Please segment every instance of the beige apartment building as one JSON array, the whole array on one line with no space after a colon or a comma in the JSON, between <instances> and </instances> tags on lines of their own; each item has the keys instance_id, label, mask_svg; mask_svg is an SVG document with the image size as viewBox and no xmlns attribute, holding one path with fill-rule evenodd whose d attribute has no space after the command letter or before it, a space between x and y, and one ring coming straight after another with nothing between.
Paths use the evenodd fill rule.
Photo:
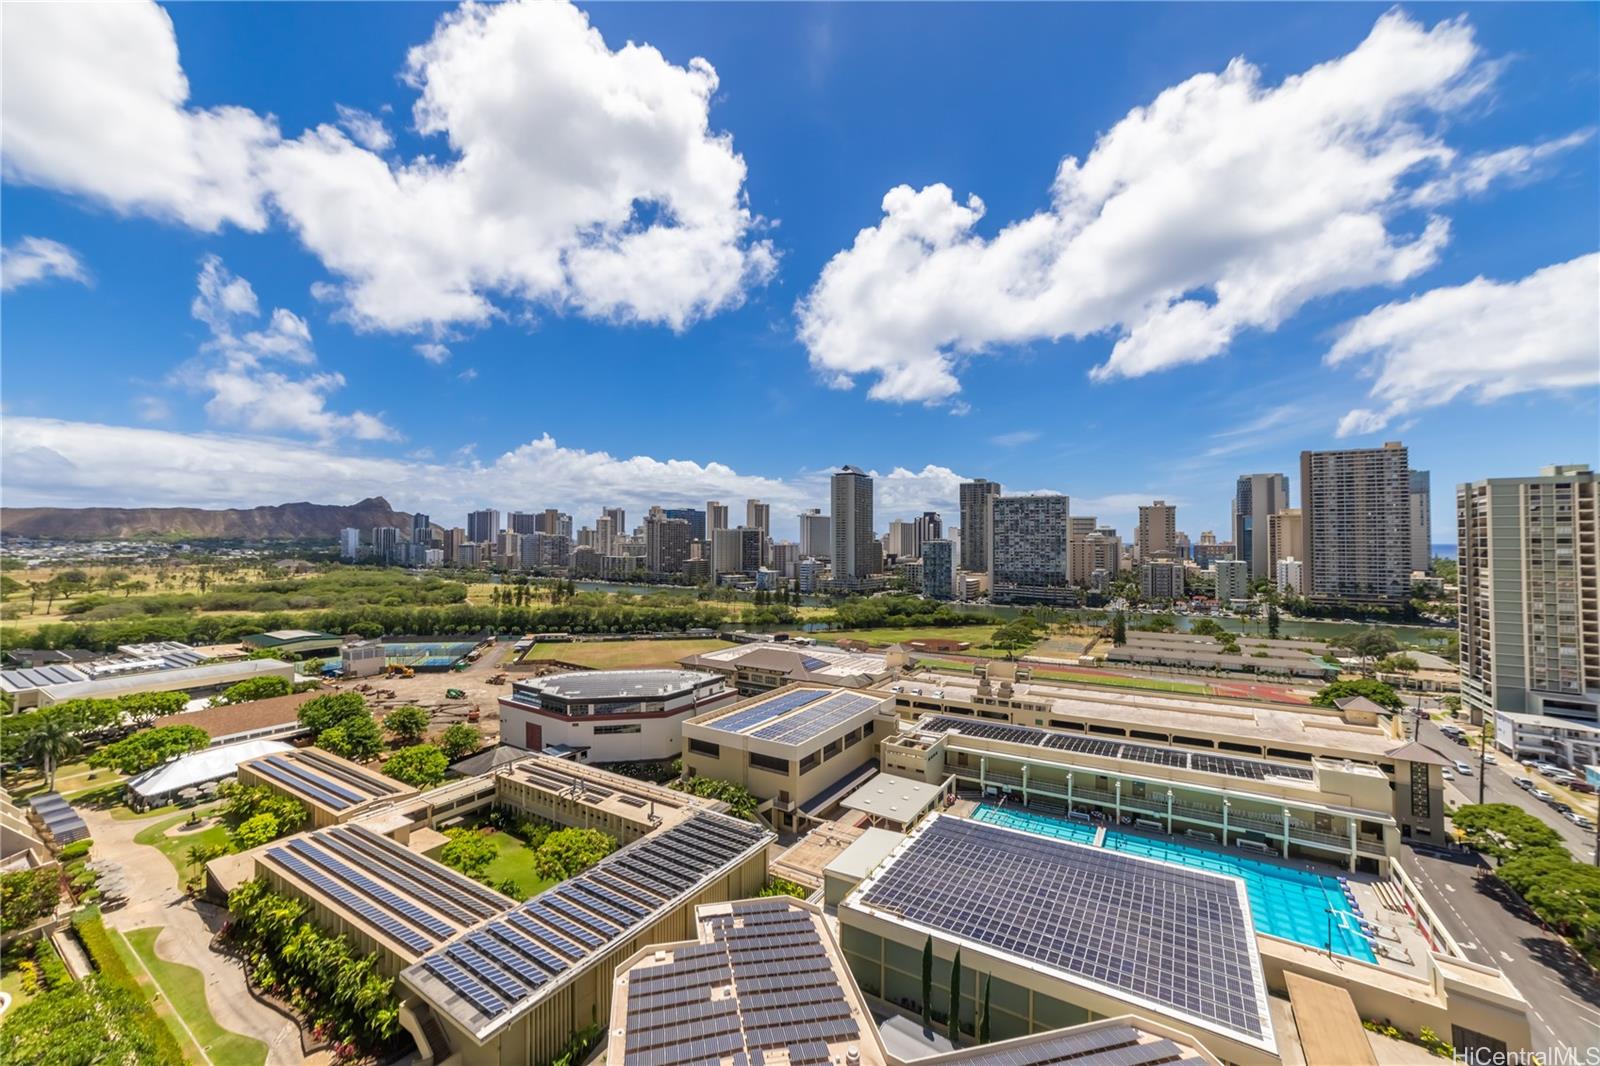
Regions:
<instances>
[{"instance_id":1,"label":"beige apartment building","mask_svg":"<svg viewBox=\"0 0 1600 1066\"><path fill-rule=\"evenodd\" d=\"M1477 720L1486 713L1560 719L1559 725L1600 726L1600 478L1585 465L1546 467L1537 477L1489 479L1457 487L1460 660L1463 698ZM1538 730L1530 724L1526 753L1543 758Z\"/></svg>"},{"instance_id":2,"label":"beige apartment building","mask_svg":"<svg viewBox=\"0 0 1600 1066\"><path fill-rule=\"evenodd\" d=\"M1159 555L1175 556L1177 552L1176 506L1168 504L1161 500L1156 500L1151 505L1140 505L1136 541L1138 556L1141 561L1150 561Z\"/></svg>"},{"instance_id":3,"label":"beige apartment building","mask_svg":"<svg viewBox=\"0 0 1600 1066\"><path fill-rule=\"evenodd\" d=\"M1400 442L1387 442L1381 448L1301 452L1302 561L1307 595L1314 599L1399 605L1409 600L1412 559L1411 489L1408 449Z\"/></svg>"}]
</instances>

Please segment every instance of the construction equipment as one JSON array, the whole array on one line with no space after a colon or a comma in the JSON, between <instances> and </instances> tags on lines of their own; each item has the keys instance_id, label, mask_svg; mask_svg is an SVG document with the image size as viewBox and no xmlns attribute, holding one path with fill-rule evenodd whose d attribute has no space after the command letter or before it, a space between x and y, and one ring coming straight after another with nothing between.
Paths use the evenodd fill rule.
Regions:
<instances>
[{"instance_id":1,"label":"construction equipment","mask_svg":"<svg viewBox=\"0 0 1600 1066\"><path fill-rule=\"evenodd\" d=\"M487 683L493 685L498 685L505 684L508 676L504 673L500 673L487 678Z\"/></svg>"},{"instance_id":2,"label":"construction equipment","mask_svg":"<svg viewBox=\"0 0 1600 1066\"><path fill-rule=\"evenodd\" d=\"M400 677L403 678L413 678L415 675L415 670L409 666L396 664L388 666L386 676L390 678Z\"/></svg>"},{"instance_id":3,"label":"construction equipment","mask_svg":"<svg viewBox=\"0 0 1600 1066\"><path fill-rule=\"evenodd\" d=\"M467 716L467 721L470 723L477 723L480 719L480 713L479 708L475 705Z\"/></svg>"},{"instance_id":4,"label":"construction equipment","mask_svg":"<svg viewBox=\"0 0 1600 1066\"><path fill-rule=\"evenodd\" d=\"M464 691L458 688L448 688L445 693L446 699L459 700L464 699L465 695Z\"/></svg>"}]
</instances>

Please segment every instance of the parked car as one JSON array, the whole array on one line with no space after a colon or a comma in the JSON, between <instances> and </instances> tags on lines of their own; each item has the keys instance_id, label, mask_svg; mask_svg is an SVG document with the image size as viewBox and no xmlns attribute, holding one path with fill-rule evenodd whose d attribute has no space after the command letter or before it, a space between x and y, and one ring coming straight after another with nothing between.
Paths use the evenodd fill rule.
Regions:
<instances>
[{"instance_id":1,"label":"parked car","mask_svg":"<svg viewBox=\"0 0 1600 1066\"><path fill-rule=\"evenodd\" d=\"M1578 827L1586 829L1594 829L1594 823L1587 816L1574 812L1570 812L1565 816Z\"/></svg>"},{"instance_id":2,"label":"parked car","mask_svg":"<svg viewBox=\"0 0 1600 1066\"><path fill-rule=\"evenodd\" d=\"M1568 788L1576 792L1587 794L1593 794L1596 790L1594 786L1583 780L1575 780L1567 785Z\"/></svg>"},{"instance_id":3,"label":"parked car","mask_svg":"<svg viewBox=\"0 0 1600 1066\"><path fill-rule=\"evenodd\" d=\"M1457 761L1454 768L1457 773L1469 777L1472 773L1472 769L1470 765L1463 761Z\"/></svg>"},{"instance_id":4,"label":"parked car","mask_svg":"<svg viewBox=\"0 0 1600 1066\"><path fill-rule=\"evenodd\" d=\"M1484 762L1490 765L1497 765L1497 758L1492 754L1486 754L1483 757Z\"/></svg>"},{"instance_id":5,"label":"parked car","mask_svg":"<svg viewBox=\"0 0 1600 1066\"><path fill-rule=\"evenodd\" d=\"M1455 779L1455 775L1448 769L1441 770L1441 776L1443 780L1450 781Z\"/></svg>"},{"instance_id":6,"label":"parked car","mask_svg":"<svg viewBox=\"0 0 1600 1066\"><path fill-rule=\"evenodd\" d=\"M1525 791L1530 791L1535 788L1535 784L1531 779L1525 778L1514 778L1515 785Z\"/></svg>"},{"instance_id":7,"label":"parked car","mask_svg":"<svg viewBox=\"0 0 1600 1066\"><path fill-rule=\"evenodd\" d=\"M1549 805L1559 813L1565 815L1572 813L1573 809L1567 804L1561 801L1552 800Z\"/></svg>"},{"instance_id":8,"label":"parked car","mask_svg":"<svg viewBox=\"0 0 1600 1066\"><path fill-rule=\"evenodd\" d=\"M1553 798L1551 794L1544 790L1539 788L1532 788L1529 794L1543 802L1548 802Z\"/></svg>"}]
</instances>

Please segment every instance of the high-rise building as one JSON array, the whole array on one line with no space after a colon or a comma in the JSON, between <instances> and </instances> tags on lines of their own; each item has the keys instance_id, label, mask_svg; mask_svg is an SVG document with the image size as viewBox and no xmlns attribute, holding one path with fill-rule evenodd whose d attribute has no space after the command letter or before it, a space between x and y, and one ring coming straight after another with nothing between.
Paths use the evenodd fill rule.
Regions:
<instances>
[{"instance_id":1,"label":"high-rise building","mask_svg":"<svg viewBox=\"0 0 1600 1066\"><path fill-rule=\"evenodd\" d=\"M961 535L959 553L962 567L970 572L987 571L989 567L988 539L990 518L989 511L992 499L1000 495L1002 488L1000 484L980 478L969 482L963 482L959 488L959 503Z\"/></svg>"},{"instance_id":2,"label":"high-rise building","mask_svg":"<svg viewBox=\"0 0 1600 1066\"><path fill-rule=\"evenodd\" d=\"M1600 725L1600 478L1585 465L1546 466L1537 477L1487 479L1457 487L1457 518L1461 692L1475 719L1485 712L1557 717ZM1600 745L1600 728L1588 732L1590 750ZM1597 761L1600 753L1589 750L1589 762ZM1497 725L1496 742L1505 741Z\"/></svg>"},{"instance_id":3,"label":"high-rise building","mask_svg":"<svg viewBox=\"0 0 1600 1066\"><path fill-rule=\"evenodd\" d=\"M631 532L626 521L626 514L625 509L618 507L603 508L602 514L611 519L613 535L617 537L628 536Z\"/></svg>"},{"instance_id":4,"label":"high-rise building","mask_svg":"<svg viewBox=\"0 0 1600 1066\"><path fill-rule=\"evenodd\" d=\"M771 567L778 575L786 580L792 580L796 576L795 567L800 557L797 543L789 541L775 541L770 543L768 551Z\"/></svg>"},{"instance_id":5,"label":"high-rise building","mask_svg":"<svg viewBox=\"0 0 1600 1066\"><path fill-rule=\"evenodd\" d=\"M919 558L922 544L919 534L919 526L917 521L891 520L887 536L885 552L903 561Z\"/></svg>"},{"instance_id":6,"label":"high-rise building","mask_svg":"<svg viewBox=\"0 0 1600 1066\"><path fill-rule=\"evenodd\" d=\"M922 547L922 594L930 599L947 600L955 596L955 572L954 547L950 539L936 538L923 542Z\"/></svg>"},{"instance_id":7,"label":"high-rise building","mask_svg":"<svg viewBox=\"0 0 1600 1066\"><path fill-rule=\"evenodd\" d=\"M747 504L747 514L744 526L759 529L766 536L770 536L770 504L754 499L748 499Z\"/></svg>"},{"instance_id":8,"label":"high-rise building","mask_svg":"<svg viewBox=\"0 0 1600 1066\"><path fill-rule=\"evenodd\" d=\"M609 515L603 514L596 520L593 543L600 559L613 554L617 532L614 526L613 520Z\"/></svg>"},{"instance_id":9,"label":"high-rise building","mask_svg":"<svg viewBox=\"0 0 1600 1066\"><path fill-rule=\"evenodd\" d=\"M1309 598L1326 601L1346 601L1398 605L1409 600L1411 563L1410 481L1407 449L1399 442L1388 442L1380 448L1301 452L1301 508L1304 530L1302 555Z\"/></svg>"},{"instance_id":10,"label":"high-rise building","mask_svg":"<svg viewBox=\"0 0 1600 1066\"><path fill-rule=\"evenodd\" d=\"M1169 602L1183 599L1186 595L1185 564L1174 561L1144 561L1139 568L1141 598L1150 602Z\"/></svg>"},{"instance_id":11,"label":"high-rise building","mask_svg":"<svg viewBox=\"0 0 1600 1066\"><path fill-rule=\"evenodd\" d=\"M1432 560L1431 527L1431 480L1429 471L1410 470L1409 475L1409 497L1411 552L1411 570L1429 572Z\"/></svg>"},{"instance_id":12,"label":"high-rise building","mask_svg":"<svg viewBox=\"0 0 1600 1066\"><path fill-rule=\"evenodd\" d=\"M1251 580L1271 579L1274 575L1270 546L1270 516L1289 506L1289 481L1282 473L1244 474L1238 478L1232 507L1233 529L1232 539L1235 545L1236 559L1247 564Z\"/></svg>"},{"instance_id":13,"label":"high-rise building","mask_svg":"<svg viewBox=\"0 0 1600 1066\"><path fill-rule=\"evenodd\" d=\"M873 524L873 480L855 466L845 466L831 478L832 566L834 584L844 589L859 588L864 580L881 569L881 552L877 550Z\"/></svg>"},{"instance_id":14,"label":"high-rise building","mask_svg":"<svg viewBox=\"0 0 1600 1066\"><path fill-rule=\"evenodd\" d=\"M418 512L413 514L410 531L410 539L412 543L425 546L431 542L432 536L432 526L429 515Z\"/></svg>"},{"instance_id":15,"label":"high-rise building","mask_svg":"<svg viewBox=\"0 0 1600 1066\"><path fill-rule=\"evenodd\" d=\"M539 531L539 514L532 512L511 511L505 515L505 527L508 531L523 534L530 534Z\"/></svg>"},{"instance_id":16,"label":"high-rise building","mask_svg":"<svg viewBox=\"0 0 1600 1066\"><path fill-rule=\"evenodd\" d=\"M1150 561L1159 557L1177 557L1176 506L1168 504L1161 500L1156 500L1152 504L1139 506L1139 519L1135 543L1141 561Z\"/></svg>"},{"instance_id":17,"label":"high-rise building","mask_svg":"<svg viewBox=\"0 0 1600 1066\"><path fill-rule=\"evenodd\" d=\"M645 569L652 574L661 575L681 573L685 562L689 555L690 533L688 520L671 517L660 507L652 507L645 520Z\"/></svg>"},{"instance_id":18,"label":"high-rise building","mask_svg":"<svg viewBox=\"0 0 1600 1066\"><path fill-rule=\"evenodd\" d=\"M727 505L713 500L706 503L705 539L711 539L715 530L729 528L729 510Z\"/></svg>"},{"instance_id":19,"label":"high-rise building","mask_svg":"<svg viewBox=\"0 0 1600 1066\"><path fill-rule=\"evenodd\" d=\"M801 558L827 559L831 557L832 541L830 516L824 514L818 509L811 509L798 515L799 529L799 549Z\"/></svg>"},{"instance_id":20,"label":"high-rise building","mask_svg":"<svg viewBox=\"0 0 1600 1066\"><path fill-rule=\"evenodd\" d=\"M1192 558L1201 569L1210 569L1220 560L1233 560L1237 559L1236 545L1230 541L1218 543L1214 536L1208 534L1209 540L1203 537L1204 542L1193 547Z\"/></svg>"},{"instance_id":21,"label":"high-rise building","mask_svg":"<svg viewBox=\"0 0 1600 1066\"><path fill-rule=\"evenodd\" d=\"M553 508L548 508L534 516L535 531L558 536L564 536L570 539L572 535L572 516Z\"/></svg>"},{"instance_id":22,"label":"high-rise building","mask_svg":"<svg viewBox=\"0 0 1600 1066\"><path fill-rule=\"evenodd\" d=\"M712 530L711 536L711 567L713 578L723 574L737 574L743 572L744 537L742 528Z\"/></svg>"},{"instance_id":23,"label":"high-rise building","mask_svg":"<svg viewBox=\"0 0 1600 1066\"><path fill-rule=\"evenodd\" d=\"M667 518L682 519L688 523L690 539L694 541L702 541L706 539L706 514L703 510L692 508L671 508L664 510Z\"/></svg>"},{"instance_id":24,"label":"high-rise building","mask_svg":"<svg viewBox=\"0 0 1600 1066\"><path fill-rule=\"evenodd\" d=\"M827 570L827 564L824 560L808 557L804 557L796 565L796 580L799 591L803 593L812 593L818 591L822 584Z\"/></svg>"},{"instance_id":25,"label":"high-rise building","mask_svg":"<svg viewBox=\"0 0 1600 1066\"><path fill-rule=\"evenodd\" d=\"M1215 596L1218 604L1226 604L1231 602L1250 599L1251 574L1249 566L1243 559L1216 560L1213 565L1216 587Z\"/></svg>"},{"instance_id":26,"label":"high-rise building","mask_svg":"<svg viewBox=\"0 0 1600 1066\"><path fill-rule=\"evenodd\" d=\"M500 512L494 509L486 509L469 513L467 521L467 530L468 540L473 543L488 543L494 541L500 529Z\"/></svg>"},{"instance_id":27,"label":"high-rise building","mask_svg":"<svg viewBox=\"0 0 1600 1066\"><path fill-rule=\"evenodd\" d=\"M924 512L916 521L918 546L935 539L943 539L945 535L943 527L942 516L937 512Z\"/></svg>"},{"instance_id":28,"label":"high-rise building","mask_svg":"<svg viewBox=\"0 0 1600 1066\"><path fill-rule=\"evenodd\" d=\"M461 527L453 527L445 531L443 541L443 562L451 564L459 564L461 561L458 556L461 546L468 543L466 530Z\"/></svg>"},{"instance_id":29,"label":"high-rise building","mask_svg":"<svg viewBox=\"0 0 1600 1066\"><path fill-rule=\"evenodd\" d=\"M1292 558L1298 562L1303 548L1304 531L1301 510L1297 507L1282 509L1269 517L1269 553L1275 567L1281 561Z\"/></svg>"},{"instance_id":30,"label":"high-rise building","mask_svg":"<svg viewBox=\"0 0 1600 1066\"><path fill-rule=\"evenodd\" d=\"M1304 590L1302 562L1292 557L1277 559L1275 566L1275 586L1281 594L1302 595Z\"/></svg>"},{"instance_id":31,"label":"high-rise building","mask_svg":"<svg viewBox=\"0 0 1600 1066\"><path fill-rule=\"evenodd\" d=\"M1187 533L1180 530L1177 534L1175 556L1181 560L1192 558L1192 544L1191 539Z\"/></svg>"},{"instance_id":32,"label":"high-rise building","mask_svg":"<svg viewBox=\"0 0 1600 1066\"><path fill-rule=\"evenodd\" d=\"M1044 494L1019 496L993 496L989 501L989 595L994 602L1066 602L1072 598L1069 569L1070 553L1070 501L1066 495Z\"/></svg>"},{"instance_id":33,"label":"high-rise building","mask_svg":"<svg viewBox=\"0 0 1600 1066\"><path fill-rule=\"evenodd\" d=\"M361 530L356 527L346 527L341 530L339 541L340 547L340 557L345 560L353 561L360 557L361 549Z\"/></svg>"},{"instance_id":34,"label":"high-rise building","mask_svg":"<svg viewBox=\"0 0 1600 1066\"><path fill-rule=\"evenodd\" d=\"M1091 553L1087 538L1094 533L1098 525L1098 520L1093 516L1070 516L1069 521L1069 579L1075 586L1086 586L1093 568L1090 564Z\"/></svg>"},{"instance_id":35,"label":"high-rise building","mask_svg":"<svg viewBox=\"0 0 1600 1066\"><path fill-rule=\"evenodd\" d=\"M379 526L372 529L372 547L374 559L382 565L391 565L401 561L398 549L401 539L401 531L398 527L388 526Z\"/></svg>"}]
</instances>

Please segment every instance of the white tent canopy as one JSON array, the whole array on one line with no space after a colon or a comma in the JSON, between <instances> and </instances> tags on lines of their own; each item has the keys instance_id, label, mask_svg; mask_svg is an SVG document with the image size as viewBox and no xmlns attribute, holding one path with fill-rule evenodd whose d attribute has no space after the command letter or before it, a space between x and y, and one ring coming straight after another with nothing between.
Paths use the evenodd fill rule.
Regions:
<instances>
[{"instance_id":1,"label":"white tent canopy","mask_svg":"<svg viewBox=\"0 0 1600 1066\"><path fill-rule=\"evenodd\" d=\"M127 784L128 791L139 800L145 802L173 794L184 789L234 776L240 763L265 755L280 753L292 750L289 744L273 740L250 740L208 748L176 758L130 779Z\"/></svg>"}]
</instances>

